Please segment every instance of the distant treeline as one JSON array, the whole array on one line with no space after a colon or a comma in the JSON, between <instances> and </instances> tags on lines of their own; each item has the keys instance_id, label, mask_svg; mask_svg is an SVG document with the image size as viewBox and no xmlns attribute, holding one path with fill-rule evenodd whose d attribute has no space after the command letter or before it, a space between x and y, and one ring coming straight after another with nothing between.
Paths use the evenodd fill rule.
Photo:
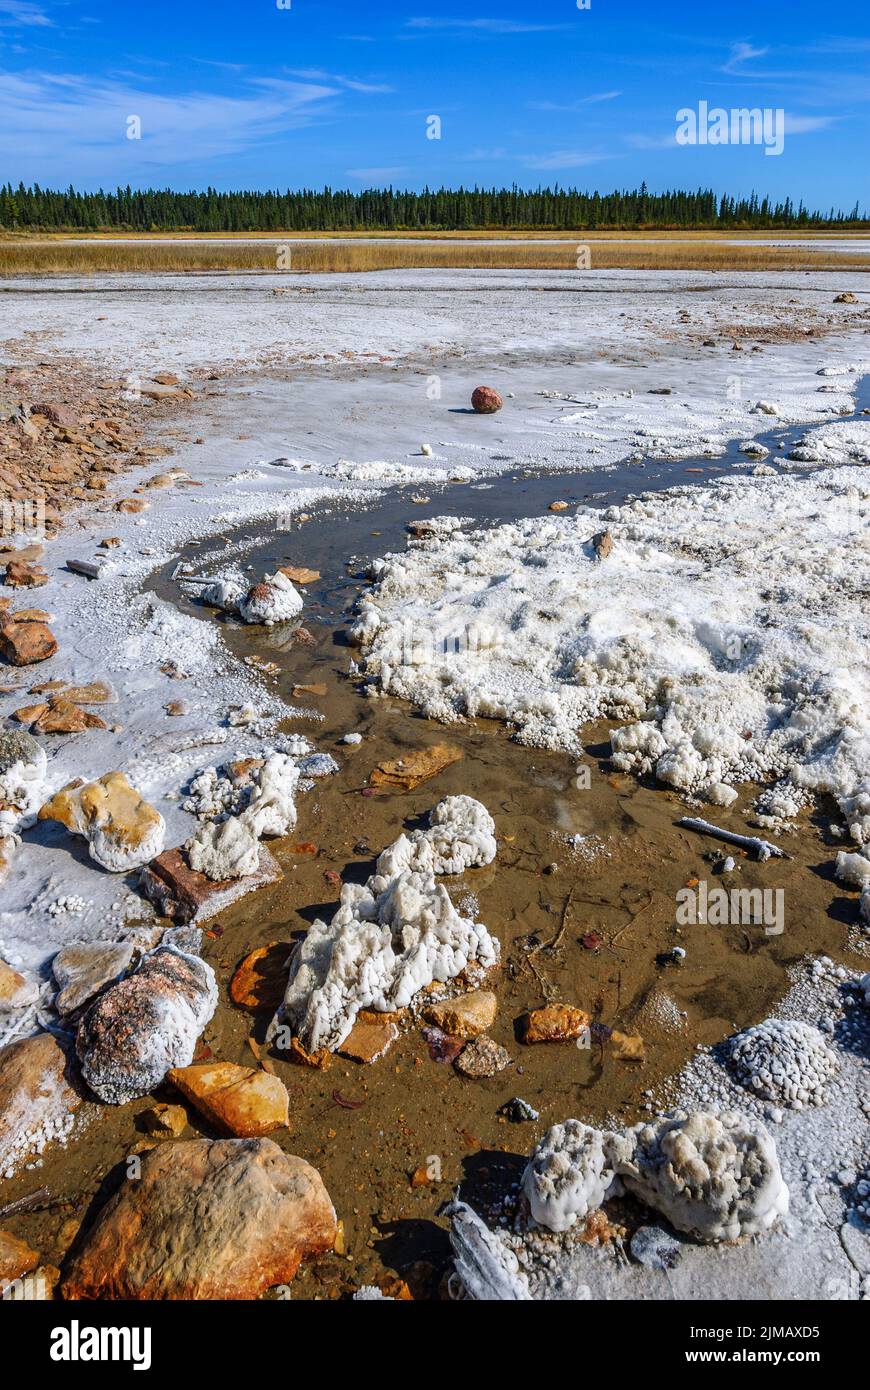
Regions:
<instances>
[{"instance_id":1,"label":"distant treeline","mask_svg":"<svg viewBox=\"0 0 870 1390\"><path fill-rule=\"evenodd\" d=\"M229 232L332 231L538 230L641 229L748 229L834 227L843 228L867 225L856 204L852 211L810 209L788 198L778 203L766 198L717 196L713 190L649 192L645 184L635 190L585 193L574 189L467 188L428 190L417 193L390 188L361 191L331 190L205 192L120 188L113 192L79 193L73 188L62 191L8 184L0 189L0 228L7 230L96 230Z\"/></svg>"}]
</instances>

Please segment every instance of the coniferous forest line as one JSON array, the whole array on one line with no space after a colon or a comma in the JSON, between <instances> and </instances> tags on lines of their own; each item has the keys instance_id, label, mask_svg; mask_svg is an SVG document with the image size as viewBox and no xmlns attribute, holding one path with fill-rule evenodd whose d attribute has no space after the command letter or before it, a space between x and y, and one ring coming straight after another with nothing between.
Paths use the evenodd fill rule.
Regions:
<instances>
[{"instance_id":1,"label":"coniferous forest line","mask_svg":"<svg viewBox=\"0 0 870 1390\"><path fill-rule=\"evenodd\" d=\"M394 189L265 191L205 192L120 188L112 192L79 193L71 187L65 191L7 184L0 188L0 229L7 231L174 231L215 232L525 230L649 230L856 229L870 224L856 203L852 211L808 209L802 202L776 201L754 194L740 198L718 195L711 189L651 193L647 188L599 193L560 188L444 188L414 192Z\"/></svg>"}]
</instances>

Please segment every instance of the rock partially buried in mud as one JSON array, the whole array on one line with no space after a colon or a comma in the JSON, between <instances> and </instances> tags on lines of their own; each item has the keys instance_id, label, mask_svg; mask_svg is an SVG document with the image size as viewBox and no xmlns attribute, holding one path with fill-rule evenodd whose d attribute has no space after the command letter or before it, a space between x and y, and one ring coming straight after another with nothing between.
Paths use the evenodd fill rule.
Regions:
<instances>
[{"instance_id":1,"label":"rock partially buried in mud","mask_svg":"<svg viewBox=\"0 0 870 1390\"><path fill-rule=\"evenodd\" d=\"M399 1035L399 1029L395 1021L395 1015L378 1013L373 1011L363 1010L358 1014L353 1027L347 1037L337 1050L343 1055L363 1064L371 1064L377 1061L387 1052Z\"/></svg>"},{"instance_id":2,"label":"rock partially buried in mud","mask_svg":"<svg viewBox=\"0 0 870 1390\"><path fill-rule=\"evenodd\" d=\"M290 956L293 949L293 942L272 942L251 952L238 965L230 985L230 994L232 1001L237 1007L253 1012L265 1011L274 1012L280 1004L286 987Z\"/></svg>"},{"instance_id":3,"label":"rock partially buried in mud","mask_svg":"<svg viewBox=\"0 0 870 1390\"><path fill-rule=\"evenodd\" d=\"M190 1066L198 1038L215 1011L218 995L214 972L204 961L169 947L159 947L145 958L137 973L111 987L92 1004L79 1023L75 1046L85 1081L98 1097L109 1104L122 1104L146 1094L162 1082L171 1068Z\"/></svg>"},{"instance_id":4,"label":"rock partially buried in mud","mask_svg":"<svg viewBox=\"0 0 870 1390\"><path fill-rule=\"evenodd\" d=\"M472 392L471 401L474 412L483 414L495 413L503 407L503 399L497 391L487 386L479 386Z\"/></svg>"},{"instance_id":5,"label":"rock partially buried in mud","mask_svg":"<svg viewBox=\"0 0 870 1390\"><path fill-rule=\"evenodd\" d=\"M226 1062L216 1062L171 1069L167 1078L218 1131L241 1138L262 1137L289 1124L289 1096L286 1088L278 1077L265 1071Z\"/></svg>"},{"instance_id":6,"label":"rock partially buried in mud","mask_svg":"<svg viewBox=\"0 0 870 1390\"><path fill-rule=\"evenodd\" d=\"M403 790L413 790L424 781L430 779L463 757L462 751L455 746L439 743L407 754L401 758L385 761L377 765L370 774L369 781L371 785L397 788Z\"/></svg>"},{"instance_id":7,"label":"rock partially buried in mud","mask_svg":"<svg viewBox=\"0 0 870 1390\"><path fill-rule=\"evenodd\" d=\"M165 834L165 823L159 812L142 798L123 773L113 771L90 783L75 780L59 791L39 811L39 820L56 820L72 832L84 836L88 842L90 857L110 872L123 873L143 866L162 852Z\"/></svg>"},{"instance_id":8,"label":"rock partially buried in mud","mask_svg":"<svg viewBox=\"0 0 870 1390\"><path fill-rule=\"evenodd\" d=\"M40 663L52 657L58 651L58 642L51 630L45 622L34 621L16 622L7 620L0 627L0 651L7 662L18 667Z\"/></svg>"},{"instance_id":9,"label":"rock partially buried in mud","mask_svg":"<svg viewBox=\"0 0 870 1390\"><path fill-rule=\"evenodd\" d=\"M583 1011L570 1005L550 1005L525 1014L520 1024L522 1041L526 1044L557 1042L578 1039L588 1032L591 1022L591 1016Z\"/></svg>"},{"instance_id":10,"label":"rock partially buried in mud","mask_svg":"<svg viewBox=\"0 0 870 1390\"><path fill-rule=\"evenodd\" d=\"M68 1079L69 1069L67 1054L52 1033L43 1033L11 1044L0 1050L0 1176L11 1177L16 1170L43 1152L50 1143L67 1138L73 1124L75 1112L81 1104L81 1096Z\"/></svg>"},{"instance_id":11,"label":"rock partially buried in mud","mask_svg":"<svg viewBox=\"0 0 870 1390\"><path fill-rule=\"evenodd\" d=\"M163 1144L143 1157L140 1180L126 1183L104 1209L64 1273L64 1299L253 1300L273 1286L291 1282L302 1260L331 1250L338 1232L334 1209L319 1173L302 1159L286 1154L270 1139L197 1140Z\"/></svg>"},{"instance_id":12,"label":"rock partially buried in mud","mask_svg":"<svg viewBox=\"0 0 870 1390\"><path fill-rule=\"evenodd\" d=\"M468 1044L455 1060L454 1067L461 1074L472 1079L486 1079L495 1076L512 1064L512 1059L506 1049L487 1036L480 1035Z\"/></svg>"}]
</instances>

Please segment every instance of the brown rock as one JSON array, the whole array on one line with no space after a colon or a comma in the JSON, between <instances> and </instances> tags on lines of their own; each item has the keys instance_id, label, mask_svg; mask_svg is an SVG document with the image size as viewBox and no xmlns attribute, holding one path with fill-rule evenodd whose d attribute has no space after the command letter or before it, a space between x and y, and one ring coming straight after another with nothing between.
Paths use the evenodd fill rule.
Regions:
<instances>
[{"instance_id":1,"label":"brown rock","mask_svg":"<svg viewBox=\"0 0 870 1390\"><path fill-rule=\"evenodd\" d=\"M59 697L52 700L36 718L33 724L33 732L48 734L59 734L78 733L90 729L107 729L108 725L98 716L85 710L65 697Z\"/></svg>"},{"instance_id":2,"label":"brown rock","mask_svg":"<svg viewBox=\"0 0 870 1390\"><path fill-rule=\"evenodd\" d=\"M610 1036L615 1058L620 1061L643 1062L645 1057L645 1047L643 1038L639 1035L628 1035L614 1029Z\"/></svg>"},{"instance_id":3,"label":"brown rock","mask_svg":"<svg viewBox=\"0 0 870 1390\"><path fill-rule=\"evenodd\" d=\"M136 514L144 512L151 504L143 499L133 498L123 498L115 504L115 510L122 513L129 514Z\"/></svg>"},{"instance_id":4,"label":"brown rock","mask_svg":"<svg viewBox=\"0 0 870 1390\"><path fill-rule=\"evenodd\" d=\"M66 1133L71 1117L81 1104L81 1097L68 1080L69 1071L66 1053L52 1034L46 1032L15 1042L0 1050L0 1173L4 1174L24 1166L35 1154L45 1140L60 1137Z\"/></svg>"},{"instance_id":5,"label":"brown rock","mask_svg":"<svg viewBox=\"0 0 870 1390\"><path fill-rule=\"evenodd\" d=\"M424 1017L453 1038L471 1039L488 1030L495 1021L497 1010L497 998L493 991L479 990L470 992L455 999L435 1004L426 1009Z\"/></svg>"},{"instance_id":6,"label":"brown rock","mask_svg":"<svg viewBox=\"0 0 870 1390\"><path fill-rule=\"evenodd\" d=\"M0 1229L0 1295L5 1284L33 1271L39 1263L39 1255L29 1247L25 1241L6 1231Z\"/></svg>"},{"instance_id":7,"label":"brown rock","mask_svg":"<svg viewBox=\"0 0 870 1390\"><path fill-rule=\"evenodd\" d=\"M230 985L230 996L236 1006L252 1012L267 1011L273 1013L279 1006L283 998L287 982L289 959L293 949L292 944L285 942L272 942L267 945L259 947L247 955L237 968Z\"/></svg>"},{"instance_id":8,"label":"brown rock","mask_svg":"<svg viewBox=\"0 0 870 1390\"><path fill-rule=\"evenodd\" d=\"M305 696L318 697L318 698L326 696L328 687L324 684L320 683L314 683L312 684L300 684L294 685L292 692L293 698L300 698Z\"/></svg>"},{"instance_id":9,"label":"brown rock","mask_svg":"<svg viewBox=\"0 0 870 1390\"><path fill-rule=\"evenodd\" d=\"M68 942L52 959L52 972L59 991L54 1002L57 1012L63 1017L73 1014L89 1002L108 985L122 978L132 964L135 948L130 942Z\"/></svg>"},{"instance_id":10,"label":"brown rock","mask_svg":"<svg viewBox=\"0 0 870 1390\"><path fill-rule=\"evenodd\" d=\"M845 303L849 304L858 302L858 297L853 291L847 291L836 295L833 301L835 303Z\"/></svg>"},{"instance_id":11,"label":"brown rock","mask_svg":"<svg viewBox=\"0 0 870 1390\"><path fill-rule=\"evenodd\" d=\"M473 1079L486 1079L496 1075L512 1064L512 1059L506 1050L492 1039L484 1035L480 1035L466 1046L456 1059L453 1065L461 1074Z\"/></svg>"},{"instance_id":12,"label":"brown rock","mask_svg":"<svg viewBox=\"0 0 870 1390\"><path fill-rule=\"evenodd\" d=\"M189 1123L187 1113L183 1106L164 1103L157 1103L137 1115L137 1124L149 1137L158 1139L179 1138Z\"/></svg>"},{"instance_id":13,"label":"brown rock","mask_svg":"<svg viewBox=\"0 0 870 1390\"><path fill-rule=\"evenodd\" d=\"M559 499L549 503L549 510L552 512L556 512L568 509L569 503L563 500Z\"/></svg>"},{"instance_id":14,"label":"brown rock","mask_svg":"<svg viewBox=\"0 0 870 1390\"><path fill-rule=\"evenodd\" d=\"M4 583L9 586L15 588L23 588L40 587L48 583L48 575L44 569L19 561L10 561L6 567Z\"/></svg>"},{"instance_id":15,"label":"brown rock","mask_svg":"<svg viewBox=\"0 0 870 1390\"><path fill-rule=\"evenodd\" d=\"M369 781L372 786L384 786L413 791L420 783L433 777L463 757L462 751L455 746L439 743L407 754L402 758L381 762L370 774Z\"/></svg>"},{"instance_id":16,"label":"brown rock","mask_svg":"<svg viewBox=\"0 0 870 1390\"><path fill-rule=\"evenodd\" d=\"M24 609L17 609L10 613L10 621L15 622L49 622L52 615L45 610L36 608L26 608Z\"/></svg>"},{"instance_id":17,"label":"brown rock","mask_svg":"<svg viewBox=\"0 0 870 1390\"><path fill-rule=\"evenodd\" d=\"M503 400L499 393L492 388L484 386L479 386L472 392L471 401L474 411L478 413L495 413L503 407Z\"/></svg>"},{"instance_id":18,"label":"brown rock","mask_svg":"<svg viewBox=\"0 0 870 1390\"><path fill-rule=\"evenodd\" d=\"M254 1299L271 1287L291 1281L303 1259L332 1249L336 1235L336 1216L319 1173L302 1159L285 1154L269 1139L212 1141L203 1139L160 1145L142 1158L140 1180L126 1183L108 1203L66 1272L62 1291L65 1299L162 1299L181 1300Z\"/></svg>"},{"instance_id":19,"label":"brown rock","mask_svg":"<svg viewBox=\"0 0 870 1390\"><path fill-rule=\"evenodd\" d=\"M53 424L69 429L77 429L80 423L76 414L70 407L60 404L36 403L31 408L31 414L41 416Z\"/></svg>"},{"instance_id":20,"label":"brown rock","mask_svg":"<svg viewBox=\"0 0 870 1390\"><path fill-rule=\"evenodd\" d=\"M204 874L193 871L180 849L164 851L141 871L139 889L157 908L161 914L179 923L206 921L246 894L266 884L278 881L283 877L283 871L265 845L261 844L258 872L248 877L220 882L211 880Z\"/></svg>"},{"instance_id":21,"label":"brown rock","mask_svg":"<svg viewBox=\"0 0 870 1390\"><path fill-rule=\"evenodd\" d=\"M592 542L595 558L600 561L606 559L612 551L613 547L613 540L610 531L604 531L595 534L592 538Z\"/></svg>"},{"instance_id":22,"label":"brown rock","mask_svg":"<svg viewBox=\"0 0 870 1390\"><path fill-rule=\"evenodd\" d=\"M591 1016L580 1009L567 1005L550 1005L543 1008L531 1011L521 1020L522 1041L527 1044L564 1041L579 1038L591 1025Z\"/></svg>"},{"instance_id":23,"label":"brown rock","mask_svg":"<svg viewBox=\"0 0 870 1390\"><path fill-rule=\"evenodd\" d=\"M264 1071L225 1062L215 1062L174 1069L169 1072L168 1079L215 1127L227 1134L243 1138L253 1138L263 1136L289 1124L289 1093L279 1078Z\"/></svg>"},{"instance_id":24,"label":"brown rock","mask_svg":"<svg viewBox=\"0 0 870 1390\"><path fill-rule=\"evenodd\" d=\"M10 664L17 666L31 665L47 660L58 651L57 641L47 624L40 622L11 622L7 619L0 629L0 652Z\"/></svg>"},{"instance_id":25,"label":"brown rock","mask_svg":"<svg viewBox=\"0 0 870 1390\"><path fill-rule=\"evenodd\" d=\"M342 1055L364 1064L371 1064L378 1060L387 1052L399 1035L399 1031L394 1015L368 1011L360 1011L350 1032L347 1037L337 1050Z\"/></svg>"}]
</instances>

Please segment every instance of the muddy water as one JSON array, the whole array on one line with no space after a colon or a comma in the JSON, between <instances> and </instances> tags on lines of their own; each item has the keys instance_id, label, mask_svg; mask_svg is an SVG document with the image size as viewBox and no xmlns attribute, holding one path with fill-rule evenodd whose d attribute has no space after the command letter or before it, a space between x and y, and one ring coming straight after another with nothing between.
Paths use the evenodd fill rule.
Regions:
<instances>
[{"instance_id":1,"label":"muddy water","mask_svg":"<svg viewBox=\"0 0 870 1390\"><path fill-rule=\"evenodd\" d=\"M272 1051L269 1062L291 1091L291 1128L275 1140L319 1167L346 1229L346 1251L302 1270L293 1285L296 1298L335 1297L393 1271L409 1279L418 1296L435 1296L448 1253L442 1206L456 1187L477 1204L503 1192L546 1127L569 1116L632 1123L644 1114L645 1092L681 1068L694 1050L765 1016L785 988L785 967L810 950L847 961L847 909L830 880L831 851L812 822L787 841L793 858L758 864L736 853L739 886L784 889L785 931L769 937L761 926L676 926L676 893L694 879L714 880L719 847L676 826L686 807L674 793L611 773L607 727L589 728L581 760L519 747L501 725L479 720L444 730L389 699L369 700L348 676L347 618L361 586L361 558L403 547L406 521L449 511L491 521L541 513L554 497L607 504L625 493L626 480L585 474L500 479L491 487L457 486L435 493L428 507L413 504L409 488L363 509L327 509L295 532L229 537L258 574L281 563L305 564L323 575L308 591L304 616L313 644L289 644L283 631L241 627L182 596L168 571L155 577L154 589L207 622L221 621L228 646L240 657L255 655L277 662L276 690L292 705L295 684L324 684L327 694L300 702L323 717L288 719L286 729L306 734L341 763L341 771L301 796L295 837L272 846L285 876L211 921L203 950L220 980L221 1002L198 1055L251 1065L270 1015L234 1009L227 992L236 965L254 946L297 940L317 916L331 913L340 891L326 876L361 882L373 870L375 855L403 829L417 825L441 796L464 791L482 800L496 819L500 850L494 864L445 881L455 903L472 894L479 917L502 942L502 962L488 977L500 1004L492 1035L511 1055L514 1065L492 1080L471 1081L432 1059L418 1029L410 1026L384 1058L369 1068L336 1057L326 1072L303 1068ZM140 1138L135 1117L150 1101L119 1109L89 1107L90 1127L67 1151L51 1152L38 1176L59 1204L5 1222L40 1250L43 1261L59 1262L77 1224L123 1179L123 1158ZM592 1050L566 1043L525 1048L516 1029L523 1012L551 1000L577 1004L606 1026L644 1037L644 1061L620 1061L602 1029ZM414 792L363 794L370 771L379 761L444 739L458 747L462 759ZM704 460L645 469L644 486L702 479L723 464ZM537 1122L513 1124L497 1112L516 1095L541 1112ZM733 807L716 815L717 822L745 832L752 788ZM201 573L216 568L221 547L208 542L184 555ZM409 1175L435 1158L441 1180L414 1187ZM33 1173L6 1185L9 1201L34 1190ZM687 952L681 965L662 961L676 944ZM351 730L364 735L357 747L339 742ZM210 1132L193 1117L189 1134Z\"/></svg>"}]
</instances>

